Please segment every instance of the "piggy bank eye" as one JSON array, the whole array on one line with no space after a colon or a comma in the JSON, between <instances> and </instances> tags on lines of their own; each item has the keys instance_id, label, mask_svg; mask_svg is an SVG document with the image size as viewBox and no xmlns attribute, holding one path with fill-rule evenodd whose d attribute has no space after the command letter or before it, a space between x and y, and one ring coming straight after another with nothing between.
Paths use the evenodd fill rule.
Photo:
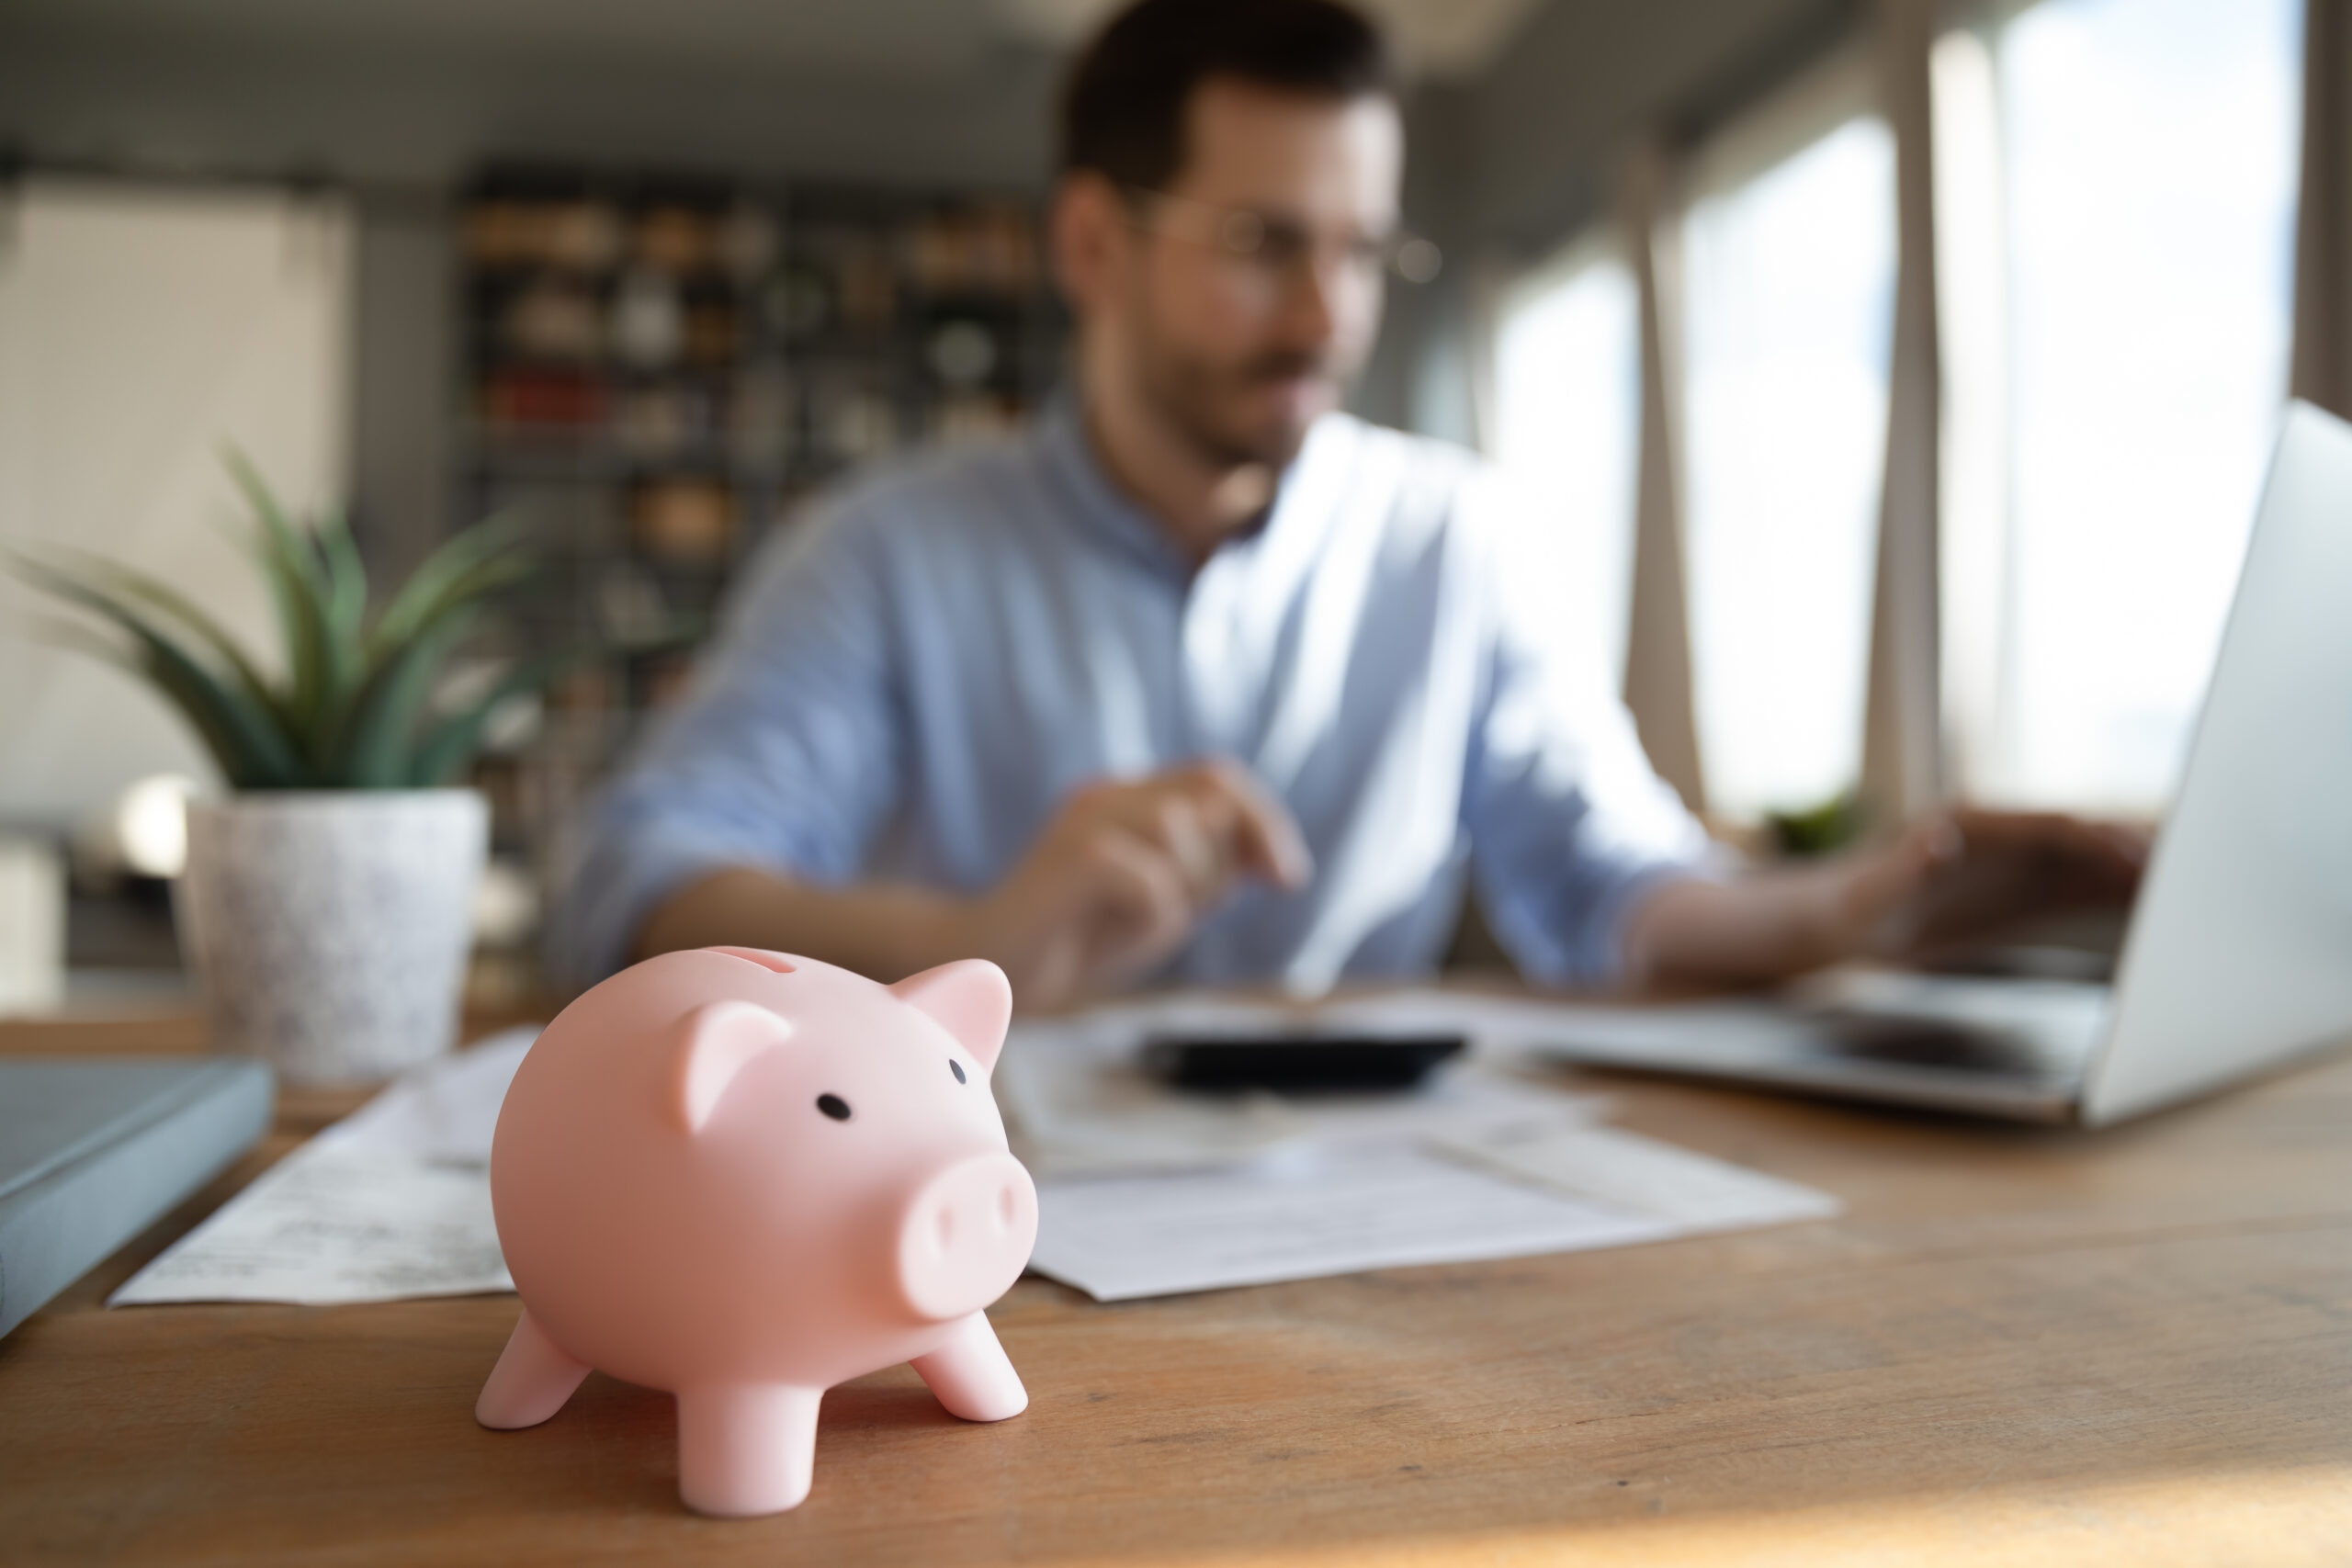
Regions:
<instances>
[{"instance_id":1,"label":"piggy bank eye","mask_svg":"<svg viewBox=\"0 0 2352 1568\"><path fill-rule=\"evenodd\" d=\"M960 1084L967 1082L967 1074L959 1062L951 1057L950 1062L951 1070L956 1081Z\"/></svg>"},{"instance_id":2,"label":"piggy bank eye","mask_svg":"<svg viewBox=\"0 0 2352 1568\"><path fill-rule=\"evenodd\" d=\"M845 1122L851 1118L852 1111L847 1102L834 1094L826 1093L817 1097L816 1107L826 1116L836 1121Z\"/></svg>"}]
</instances>

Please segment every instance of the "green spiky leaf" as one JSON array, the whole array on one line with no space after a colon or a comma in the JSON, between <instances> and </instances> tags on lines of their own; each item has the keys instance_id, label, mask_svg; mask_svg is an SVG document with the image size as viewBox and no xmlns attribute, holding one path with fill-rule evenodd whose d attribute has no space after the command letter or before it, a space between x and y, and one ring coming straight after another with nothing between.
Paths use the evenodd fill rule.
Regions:
<instances>
[{"instance_id":1,"label":"green spiky leaf","mask_svg":"<svg viewBox=\"0 0 2352 1568\"><path fill-rule=\"evenodd\" d=\"M415 636L454 595L490 590L518 579L529 570L520 552L525 540L519 522L508 515L491 518L445 542L420 565L379 615L369 637L371 658L381 659L385 651ZM503 562L486 587L480 587L484 570Z\"/></svg>"},{"instance_id":2,"label":"green spiky leaf","mask_svg":"<svg viewBox=\"0 0 2352 1568\"><path fill-rule=\"evenodd\" d=\"M152 610L175 623L207 647L226 666L251 699L285 728L288 718L282 696L261 673L239 641L210 615L166 583L134 569L86 552L60 548L51 552L55 564L124 601Z\"/></svg>"},{"instance_id":3,"label":"green spiky leaf","mask_svg":"<svg viewBox=\"0 0 2352 1568\"><path fill-rule=\"evenodd\" d=\"M479 747L484 725L498 704L548 679L583 654L571 651L523 660L460 712L429 722L426 714L449 657L473 631L490 596L528 576L533 566L515 522L499 519L461 534L435 550L370 623L367 571L348 526L337 513L323 516L314 533L297 526L252 464L234 449L223 449L223 459L254 512L254 526L236 542L261 570L275 602L288 675L283 683L269 681L225 627L169 584L127 566L75 552L60 552L56 561L17 560L15 569L38 587L110 623L128 638L120 645L84 626L72 629L71 643L143 677L185 715L236 788L400 788L437 782L457 773Z\"/></svg>"},{"instance_id":4,"label":"green spiky leaf","mask_svg":"<svg viewBox=\"0 0 2352 1568\"><path fill-rule=\"evenodd\" d=\"M515 661L478 698L425 729L418 743L411 782L417 787L432 787L450 782L479 750L485 728L495 711L509 699L543 688L593 654L593 649L583 646L545 652Z\"/></svg>"},{"instance_id":5,"label":"green spiky leaf","mask_svg":"<svg viewBox=\"0 0 2352 1568\"><path fill-rule=\"evenodd\" d=\"M397 788L408 785L413 772L413 750L419 722L449 653L472 627L478 614L471 605L458 605L377 665L352 701L330 753L333 774L351 788Z\"/></svg>"},{"instance_id":6,"label":"green spiky leaf","mask_svg":"<svg viewBox=\"0 0 2352 1568\"><path fill-rule=\"evenodd\" d=\"M28 640L78 652L136 677L143 674L135 656L129 649L84 623L44 619L31 626Z\"/></svg>"},{"instance_id":7,"label":"green spiky leaf","mask_svg":"<svg viewBox=\"0 0 2352 1568\"><path fill-rule=\"evenodd\" d=\"M294 526L268 486L241 451L224 446L222 458L254 513L260 530L245 543L269 581L285 637L291 690L288 703L300 728L315 737L324 731L321 722L332 701L330 639L327 605L332 594L315 547ZM313 750L313 762L323 760Z\"/></svg>"},{"instance_id":8,"label":"green spiky leaf","mask_svg":"<svg viewBox=\"0 0 2352 1568\"><path fill-rule=\"evenodd\" d=\"M131 637L137 666L194 727L232 786L247 790L297 787L310 781L308 771L270 713L255 703L233 682L223 682L138 611L100 588L41 562L19 557L13 563L19 573L40 587L109 619Z\"/></svg>"},{"instance_id":9,"label":"green spiky leaf","mask_svg":"<svg viewBox=\"0 0 2352 1568\"><path fill-rule=\"evenodd\" d=\"M324 517L316 535L324 564L327 592L323 615L327 659L326 683L338 703L363 681L368 662L363 633L368 590L365 567L346 522L339 511L333 511Z\"/></svg>"}]
</instances>

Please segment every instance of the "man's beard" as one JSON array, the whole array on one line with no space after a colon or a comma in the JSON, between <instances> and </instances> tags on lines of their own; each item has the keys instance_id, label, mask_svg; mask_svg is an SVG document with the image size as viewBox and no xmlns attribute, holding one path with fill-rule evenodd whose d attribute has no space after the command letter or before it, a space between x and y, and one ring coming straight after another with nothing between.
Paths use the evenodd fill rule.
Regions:
<instances>
[{"instance_id":1,"label":"man's beard","mask_svg":"<svg viewBox=\"0 0 2352 1568\"><path fill-rule=\"evenodd\" d=\"M1252 426L1234 417L1233 412L1242 399L1271 382L1329 376L1326 356L1299 350L1271 350L1233 367L1216 366L1162 346L1146 361L1142 390L1155 411L1212 467L1230 468L1255 464L1279 469L1287 467L1303 446L1309 423L1275 419Z\"/></svg>"}]
</instances>

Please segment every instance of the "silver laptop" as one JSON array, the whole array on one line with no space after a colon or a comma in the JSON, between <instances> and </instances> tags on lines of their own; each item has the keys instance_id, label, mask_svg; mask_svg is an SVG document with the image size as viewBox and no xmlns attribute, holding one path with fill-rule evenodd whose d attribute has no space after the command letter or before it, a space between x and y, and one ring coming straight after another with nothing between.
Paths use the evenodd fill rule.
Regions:
<instances>
[{"instance_id":1,"label":"silver laptop","mask_svg":"<svg viewBox=\"0 0 2352 1568\"><path fill-rule=\"evenodd\" d=\"M1553 1048L1575 1061L1741 1078L1819 1092L2038 1120L2106 1124L2189 1098L2352 1035L2352 426L2301 402L2290 404L2176 802L2157 840L2110 986L2057 979L2017 980L1879 973L1833 974L1773 1003L1735 1001L1627 1011Z\"/></svg>"}]
</instances>

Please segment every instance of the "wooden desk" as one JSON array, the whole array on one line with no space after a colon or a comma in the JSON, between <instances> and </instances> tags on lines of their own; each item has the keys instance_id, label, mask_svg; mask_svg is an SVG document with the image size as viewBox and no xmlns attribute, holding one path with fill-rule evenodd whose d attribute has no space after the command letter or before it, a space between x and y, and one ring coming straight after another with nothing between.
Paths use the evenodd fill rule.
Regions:
<instances>
[{"instance_id":1,"label":"wooden desk","mask_svg":"<svg viewBox=\"0 0 2352 1568\"><path fill-rule=\"evenodd\" d=\"M1842 1221L1648 1247L1468 1267L1426 1268L1104 1307L1045 1280L1023 1280L991 1314L1033 1394L1024 1416L989 1427L948 1419L904 1368L841 1389L825 1402L813 1497L796 1513L748 1523L696 1519L676 1505L671 1402L598 1375L546 1427L498 1435L476 1427L469 1406L515 1315L511 1296L328 1309L187 1306L101 1311L107 1291L350 1099L290 1096L269 1145L0 1343L0 1560L9 1563L582 1562L1002 1563L2098 1562L2352 1562L2352 1060L2336 1059L2154 1121L2093 1135L1883 1114L1623 1078L1608 1080L1628 1125L1834 1190L1850 1205Z\"/></svg>"}]
</instances>

